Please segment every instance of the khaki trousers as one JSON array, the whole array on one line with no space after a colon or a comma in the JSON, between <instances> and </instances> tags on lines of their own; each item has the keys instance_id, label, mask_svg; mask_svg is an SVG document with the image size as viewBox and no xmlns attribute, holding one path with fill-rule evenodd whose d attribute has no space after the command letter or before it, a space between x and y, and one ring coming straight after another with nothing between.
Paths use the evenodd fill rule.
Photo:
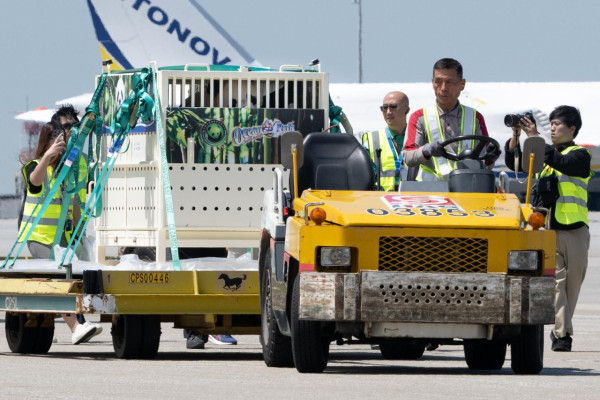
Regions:
<instances>
[{"instance_id":1,"label":"khaki trousers","mask_svg":"<svg viewBox=\"0 0 600 400\"><path fill-rule=\"evenodd\" d=\"M590 242L589 228L586 226L573 230L556 230L556 280L555 303L555 320L554 335L558 338L564 337L568 334L573 336L573 329L572 320L582 283L586 273L588 262L588 253Z\"/></svg>"}]
</instances>

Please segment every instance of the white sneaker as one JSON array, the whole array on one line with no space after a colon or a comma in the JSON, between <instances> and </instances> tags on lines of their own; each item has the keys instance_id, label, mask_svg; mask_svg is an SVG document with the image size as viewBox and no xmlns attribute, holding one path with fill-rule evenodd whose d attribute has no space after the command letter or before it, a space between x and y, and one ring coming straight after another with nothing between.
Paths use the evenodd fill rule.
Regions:
<instances>
[{"instance_id":1,"label":"white sneaker","mask_svg":"<svg viewBox=\"0 0 600 400\"><path fill-rule=\"evenodd\" d=\"M102 332L102 328L100 324L95 324L88 322L83 323L85 324L78 324L75 330L72 334L72 344L76 345L87 342L93 337L100 334Z\"/></svg>"}]
</instances>

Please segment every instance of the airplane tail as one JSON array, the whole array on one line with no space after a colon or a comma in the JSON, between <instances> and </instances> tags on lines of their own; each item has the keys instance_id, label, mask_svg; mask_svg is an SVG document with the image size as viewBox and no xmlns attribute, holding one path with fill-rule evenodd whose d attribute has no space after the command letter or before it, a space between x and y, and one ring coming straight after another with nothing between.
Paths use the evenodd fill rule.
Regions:
<instances>
[{"instance_id":1,"label":"airplane tail","mask_svg":"<svg viewBox=\"0 0 600 400\"><path fill-rule=\"evenodd\" d=\"M177 65L190 63L203 64L228 64L261 67L262 65L248 53L194 0L172 2L167 0L87 0L88 5L99 44L102 61L112 60L111 69L130 69L145 66L151 61L157 61L159 65Z\"/></svg>"}]
</instances>

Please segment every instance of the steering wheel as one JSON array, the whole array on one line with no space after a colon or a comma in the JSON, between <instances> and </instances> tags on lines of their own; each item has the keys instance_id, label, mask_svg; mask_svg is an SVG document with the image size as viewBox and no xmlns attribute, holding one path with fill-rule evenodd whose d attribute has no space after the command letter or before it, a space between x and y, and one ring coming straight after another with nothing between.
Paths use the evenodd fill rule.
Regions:
<instances>
[{"instance_id":1,"label":"steering wheel","mask_svg":"<svg viewBox=\"0 0 600 400\"><path fill-rule=\"evenodd\" d=\"M444 153L442 156L451 161L457 161L465 159L470 159L484 161L486 154L484 150L486 144L491 143L495 145L497 149L501 149L498 141L488 136L480 135L468 135L464 136L460 136L448 139L441 143ZM447 146L453 143L463 141L472 141L474 140L479 141L473 149L468 148L463 150L457 155L446 150Z\"/></svg>"}]
</instances>

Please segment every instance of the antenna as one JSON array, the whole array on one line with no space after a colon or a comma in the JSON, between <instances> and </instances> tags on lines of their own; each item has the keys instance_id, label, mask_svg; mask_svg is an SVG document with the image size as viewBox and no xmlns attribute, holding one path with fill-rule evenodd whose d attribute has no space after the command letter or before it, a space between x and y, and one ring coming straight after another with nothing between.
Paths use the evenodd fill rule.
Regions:
<instances>
[{"instance_id":1,"label":"antenna","mask_svg":"<svg viewBox=\"0 0 600 400\"><path fill-rule=\"evenodd\" d=\"M353 0L353 4L358 4L358 83L362 83L362 9L361 0Z\"/></svg>"}]
</instances>

